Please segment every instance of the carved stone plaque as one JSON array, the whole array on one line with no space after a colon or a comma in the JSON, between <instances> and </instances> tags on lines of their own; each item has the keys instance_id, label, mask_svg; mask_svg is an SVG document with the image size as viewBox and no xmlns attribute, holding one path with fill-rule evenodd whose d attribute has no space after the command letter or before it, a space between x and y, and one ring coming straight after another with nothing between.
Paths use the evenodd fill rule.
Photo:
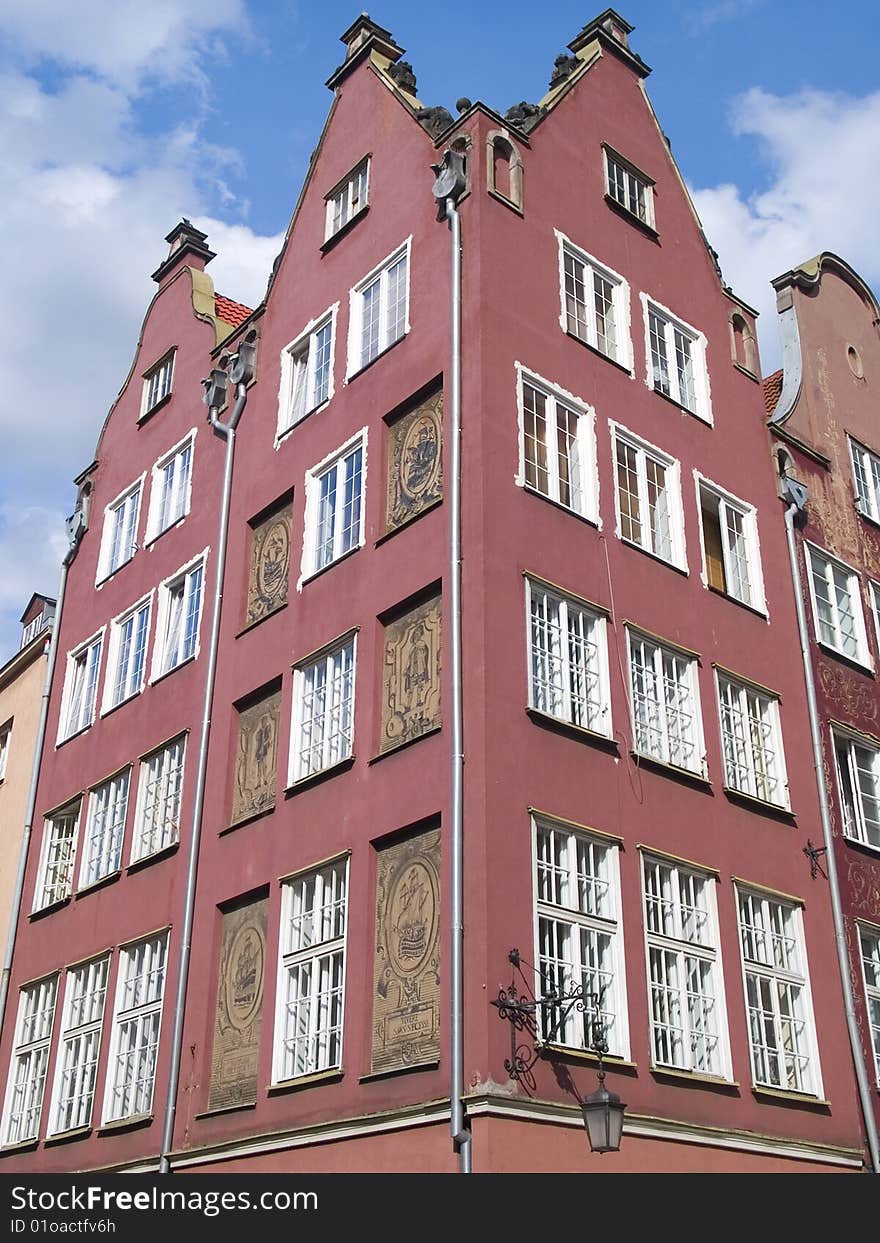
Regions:
<instances>
[{"instance_id":1,"label":"carved stone plaque","mask_svg":"<svg viewBox=\"0 0 880 1243\"><path fill-rule=\"evenodd\" d=\"M271 613L287 602L290 555L292 504L288 503L265 519L253 529L247 606L246 625L250 625Z\"/></svg>"},{"instance_id":2,"label":"carved stone plaque","mask_svg":"<svg viewBox=\"0 0 880 1243\"><path fill-rule=\"evenodd\" d=\"M384 752L420 736L441 725L440 682L441 660L441 600L439 596L412 610L388 625L385 629L381 733L380 752Z\"/></svg>"},{"instance_id":3,"label":"carved stone plaque","mask_svg":"<svg viewBox=\"0 0 880 1243\"><path fill-rule=\"evenodd\" d=\"M376 1073L436 1062L439 1058L440 853L440 829L433 829L379 850L377 858L377 900L373 1006L372 1071Z\"/></svg>"},{"instance_id":4,"label":"carved stone plaque","mask_svg":"<svg viewBox=\"0 0 880 1243\"><path fill-rule=\"evenodd\" d=\"M386 528L390 531L401 526L442 498L441 456L443 392L438 392L393 423L389 430L389 467Z\"/></svg>"},{"instance_id":5,"label":"carved stone plaque","mask_svg":"<svg viewBox=\"0 0 880 1243\"><path fill-rule=\"evenodd\" d=\"M263 1003L266 951L267 898L223 914L217 1006L215 1019L208 1109L219 1109L255 1103L257 1096L257 1074Z\"/></svg>"},{"instance_id":6,"label":"carved stone plaque","mask_svg":"<svg viewBox=\"0 0 880 1243\"><path fill-rule=\"evenodd\" d=\"M233 824L269 809L275 805L275 795L280 689L239 712L239 730L234 772L234 784L231 820Z\"/></svg>"}]
</instances>

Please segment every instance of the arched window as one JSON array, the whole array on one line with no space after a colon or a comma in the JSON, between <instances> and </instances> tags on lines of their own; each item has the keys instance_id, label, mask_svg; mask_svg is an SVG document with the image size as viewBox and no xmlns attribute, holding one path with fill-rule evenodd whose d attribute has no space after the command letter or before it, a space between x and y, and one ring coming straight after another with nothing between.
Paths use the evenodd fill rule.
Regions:
<instances>
[{"instance_id":1,"label":"arched window","mask_svg":"<svg viewBox=\"0 0 880 1243\"><path fill-rule=\"evenodd\" d=\"M523 189L522 160L507 131L497 130L487 134L487 179L489 192L498 197L522 213L523 207Z\"/></svg>"},{"instance_id":2,"label":"arched window","mask_svg":"<svg viewBox=\"0 0 880 1243\"><path fill-rule=\"evenodd\" d=\"M757 352L755 346L754 334L751 326L741 314L734 312L730 318L731 329L732 359L739 366L754 376L757 376Z\"/></svg>"}]
</instances>

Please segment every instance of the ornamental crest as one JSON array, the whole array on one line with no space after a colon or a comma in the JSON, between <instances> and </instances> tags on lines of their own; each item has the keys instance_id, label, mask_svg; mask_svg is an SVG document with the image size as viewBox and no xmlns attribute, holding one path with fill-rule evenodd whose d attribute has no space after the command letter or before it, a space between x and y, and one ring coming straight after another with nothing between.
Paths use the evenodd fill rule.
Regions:
<instances>
[{"instance_id":1,"label":"ornamental crest","mask_svg":"<svg viewBox=\"0 0 880 1243\"><path fill-rule=\"evenodd\" d=\"M257 1096L257 1077L265 976L267 903L265 898L223 914L219 976L214 1031L208 1109L213 1110L254 1103Z\"/></svg>"}]
</instances>

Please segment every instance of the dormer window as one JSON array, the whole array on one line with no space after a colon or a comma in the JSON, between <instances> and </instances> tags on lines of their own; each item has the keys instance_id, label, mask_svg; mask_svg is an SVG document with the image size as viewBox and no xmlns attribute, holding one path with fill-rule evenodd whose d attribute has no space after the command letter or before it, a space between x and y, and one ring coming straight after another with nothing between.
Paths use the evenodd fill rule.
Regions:
<instances>
[{"instance_id":1,"label":"dormer window","mask_svg":"<svg viewBox=\"0 0 880 1243\"><path fill-rule=\"evenodd\" d=\"M171 394L175 350L171 349L157 364L145 372L141 416L143 417L154 409Z\"/></svg>"},{"instance_id":2,"label":"dormer window","mask_svg":"<svg viewBox=\"0 0 880 1243\"><path fill-rule=\"evenodd\" d=\"M654 181L624 157L606 145L604 150L606 196L649 228L654 230L653 191Z\"/></svg>"},{"instance_id":3,"label":"dormer window","mask_svg":"<svg viewBox=\"0 0 880 1243\"><path fill-rule=\"evenodd\" d=\"M328 241L365 210L368 204L368 190L370 157L367 156L326 196L326 212L325 241Z\"/></svg>"}]
</instances>

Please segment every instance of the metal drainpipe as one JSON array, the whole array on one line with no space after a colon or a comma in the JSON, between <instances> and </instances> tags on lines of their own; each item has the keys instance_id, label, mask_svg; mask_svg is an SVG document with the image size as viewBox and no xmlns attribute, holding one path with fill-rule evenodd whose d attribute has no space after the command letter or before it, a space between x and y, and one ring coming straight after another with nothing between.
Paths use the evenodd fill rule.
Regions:
<instances>
[{"instance_id":1,"label":"metal drainpipe","mask_svg":"<svg viewBox=\"0 0 880 1243\"><path fill-rule=\"evenodd\" d=\"M189 855L183 925L181 934L171 1056L159 1168L159 1174L170 1174L170 1157L176 1113L176 1102L179 1083L185 1005L188 980L200 842L203 814L210 725L216 670L226 556L236 428L247 401L247 384L243 381L237 385L237 401L227 425L218 419L214 407L210 409L210 425L226 439L225 465L217 545L213 610L198 759L193 819Z\"/></svg>"},{"instance_id":2,"label":"metal drainpipe","mask_svg":"<svg viewBox=\"0 0 880 1243\"><path fill-rule=\"evenodd\" d=\"M454 197L445 200L445 213L451 232L451 339L450 392L450 584L452 719L451 794L451 1082L451 1135L459 1155L460 1173L472 1173L471 1133L465 1122L464 1103L463 954L463 766L461 567L461 239L460 218Z\"/></svg>"},{"instance_id":3,"label":"metal drainpipe","mask_svg":"<svg viewBox=\"0 0 880 1243\"><path fill-rule=\"evenodd\" d=\"M794 500L785 511L785 522L791 573L794 590L800 643L807 694L814 765L819 795L820 810L839 968L843 990L848 1033L873 1173L880 1173L880 1148L871 1092L857 1024L845 930L830 818L828 792L825 778L822 740L811 660L809 636L802 594L793 518L803 507L807 491L803 489L801 504Z\"/></svg>"},{"instance_id":4,"label":"metal drainpipe","mask_svg":"<svg viewBox=\"0 0 880 1243\"><path fill-rule=\"evenodd\" d=\"M29 845L32 833L38 783L46 730L50 692L57 660L58 641L69 566L76 555L83 527L71 540L70 547L63 558L55 611L49 643L48 659L44 681L26 809L26 817L19 856L16 880L12 903L6 949L0 984L0 1031L3 1025L18 923L23 893Z\"/></svg>"}]
</instances>

